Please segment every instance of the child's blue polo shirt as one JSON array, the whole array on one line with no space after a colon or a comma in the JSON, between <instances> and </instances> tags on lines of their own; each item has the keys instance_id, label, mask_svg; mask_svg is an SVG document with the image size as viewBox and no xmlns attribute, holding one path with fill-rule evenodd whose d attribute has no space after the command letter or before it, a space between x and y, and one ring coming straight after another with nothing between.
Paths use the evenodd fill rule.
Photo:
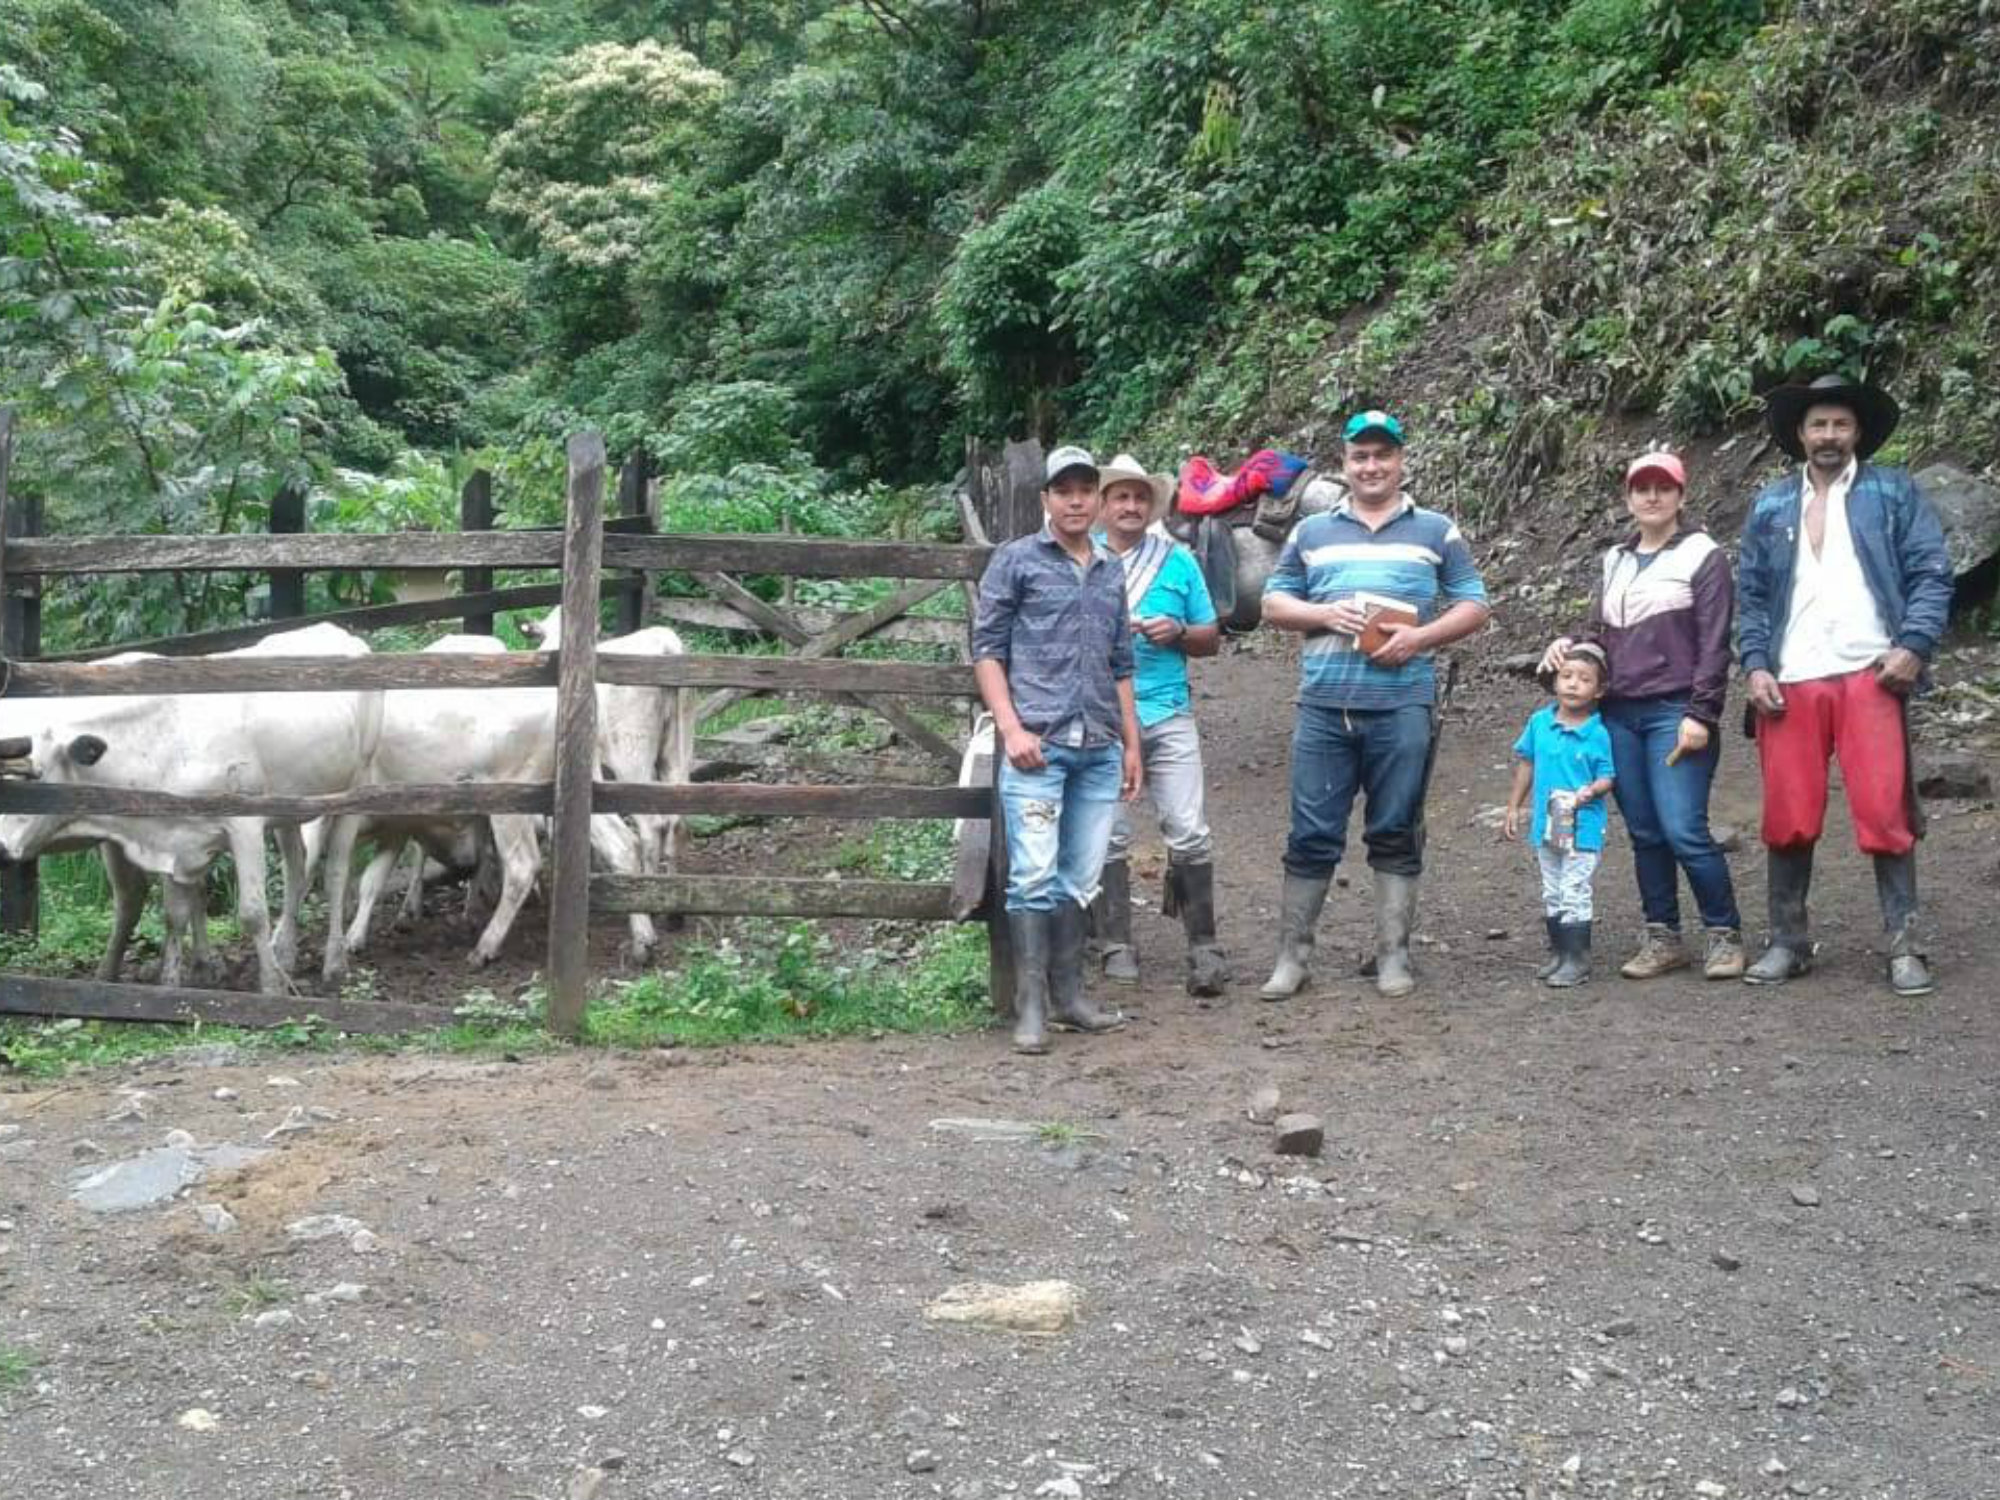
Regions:
<instances>
[{"instance_id":1,"label":"child's blue polo shirt","mask_svg":"<svg viewBox=\"0 0 2000 1500\"><path fill-rule=\"evenodd\" d=\"M1596 780L1614 777L1610 739L1600 715L1593 713L1580 725L1572 727L1560 723L1553 703L1534 713L1513 748L1515 757L1530 762L1534 768L1531 841L1539 846L1545 839L1548 797L1552 791L1578 791ZM1604 798L1598 798L1576 809L1575 846L1578 851L1595 852L1603 850L1609 812Z\"/></svg>"}]
</instances>

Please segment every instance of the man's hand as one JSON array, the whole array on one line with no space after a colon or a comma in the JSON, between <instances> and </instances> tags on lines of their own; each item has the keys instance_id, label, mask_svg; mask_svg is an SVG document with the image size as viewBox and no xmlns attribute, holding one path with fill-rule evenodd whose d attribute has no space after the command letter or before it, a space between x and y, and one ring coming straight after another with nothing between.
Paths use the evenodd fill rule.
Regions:
<instances>
[{"instance_id":1,"label":"man's hand","mask_svg":"<svg viewBox=\"0 0 2000 1500\"><path fill-rule=\"evenodd\" d=\"M1552 674L1560 670L1573 643L1572 639L1565 636L1553 640L1546 649L1538 665L1538 673L1547 673Z\"/></svg>"},{"instance_id":2,"label":"man's hand","mask_svg":"<svg viewBox=\"0 0 2000 1500\"><path fill-rule=\"evenodd\" d=\"M1522 825L1526 812L1526 808L1509 803L1506 807L1502 827L1503 837L1510 841L1519 837L1522 830Z\"/></svg>"},{"instance_id":3,"label":"man's hand","mask_svg":"<svg viewBox=\"0 0 2000 1500\"><path fill-rule=\"evenodd\" d=\"M1328 630L1350 635L1358 635L1367 624L1367 617L1362 608L1351 600L1343 600L1321 606L1321 624Z\"/></svg>"},{"instance_id":4,"label":"man's hand","mask_svg":"<svg viewBox=\"0 0 2000 1500\"><path fill-rule=\"evenodd\" d=\"M1886 690L1898 696L1906 696L1915 688L1923 667L1922 659L1907 648L1893 647L1875 664L1876 680Z\"/></svg>"},{"instance_id":5,"label":"man's hand","mask_svg":"<svg viewBox=\"0 0 2000 1500\"><path fill-rule=\"evenodd\" d=\"M1043 769L1046 764L1042 749L1041 738L1023 726L1018 726L1003 732L1003 747L1009 763L1017 770L1025 771Z\"/></svg>"},{"instance_id":6,"label":"man's hand","mask_svg":"<svg viewBox=\"0 0 2000 1500\"><path fill-rule=\"evenodd\" d=\"M1684 756L1701 752L1707 748L1711 739L1711 732L1708 725L1692 717L1685 717L1680 721L1675 747L1666 759L1669 765L1675 764Z\"/></svg>"},{"instance_id":7,"label":"man's hand","mask_svg":"<svg viewBox=\"0 0 2000 1500\"><path fill-rule=\"evenodd\" d=\"M1121 767L1121 799L1128 802L1135 800L1143 789L1144 776L1142 755L1138 748L1129 746L1123 749Z\"/></svg>"},{"instance_id":8,"label":"man's hand","mask_svg":"<svg viewBox=\"0 0 2000 1500\"><path fill-rule=\"evenodd\" d=\"M1370 660L1383 667L1399 667L1413 658L1425 647L1421 626L1405 622L1384 621L1379 626L1386 639L1370 656Z\"/></svg>"},{"instance_id":9,"label":"man's hand","mask_svg":"<svg viewBox=\"0 0 2000 1500\"><path fill-rule=\"evenodd\" d=\"M1784 713L1786 706L1783 694L1775 676L1768 671L1759 669L1749 672L1747 680L1747 691L1750 702L1757 711L1768 716L1777 716Z\"/></svg>"},{"instance_id":10,"label":"man's hand","mask_svg":"<svg viewBox=\"0 0 2000 1500\"><path fill-rule=\"evenodd\" d=\"M1186 632L1185 625L1171 617L1162 615L1142 618L1134 621L1134 627L1138 633L1154 646L1165 647L1176 644Z\"/></svg>"}]
</instances>

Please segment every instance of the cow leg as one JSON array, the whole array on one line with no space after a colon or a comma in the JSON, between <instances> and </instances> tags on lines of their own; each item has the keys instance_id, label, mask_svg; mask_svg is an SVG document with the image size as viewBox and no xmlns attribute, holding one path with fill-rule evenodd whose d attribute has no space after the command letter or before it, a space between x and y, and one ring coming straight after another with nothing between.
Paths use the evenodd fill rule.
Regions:
<instances>
[{"instance_id":1,"label":"cow leg","mask_svg":"<svg viewBox=\"0 0 2000 1500\"><path fill-rule=\"evenodd\" d=\"M477 968L497 959L518 911L532 890L540 865L540 849L533 818L515 815L491 817L490 823L502 874L502 891L494 911L468 960Z\"/></svg>"},{"instance_id":2,"label":"cow leg","mask_svg":"<svg viewBox=\"0 0 2000 1500\"><path fill-rule=\"evenodd\" d=\"M609 815L596 815L591 818L591 840L593 853L599 862L618 874L644 873L638 840L623 819ZM657 937L650 914L632 913L628 921L629 937L624 952L625 960L635 968L649 963L657 946Z\"/></svg>"},{"instance_id":3,"label":"cow leg","mask_svg":"<svg viewBox=\"0 0 2000 1500\"><path fill-rule=\"evenodd\" d=\"M349 952L358 952L367 945L374 908L409 840L401 835L390 835L380 840L376 853L359 882L354 919L347 931L346 941Z\"/></svg>"},{"instance_id":4,"label":"cow leg","mask_svg":"<svg viewBox=\"0 0 2000 1500\"><path fill-rule=\"evenodd\" d=\"M184 983L183 951L192 953L197 973L206 958L206 898L205 877L187 880L166 875L163 879L163 906L166 932L160 981L164 986L177 987Z\"/></svg>"},{"instance_id":5,"label":"cow leg","mask_svg":"<svg viewBox=\"0 0 2000 1500\"><path fill-rule=\"evenodd\" d=\"M299 942L299 913L301 901L309 879L309 856L303 835L297 825L282 825L274 831L281 855L284 878L283 906L272 940L273 952L281 967L289 974L296 966Z\"/></svg>"},{"instance_id":6,"label":"cow leg","mask_svg":"<svg viewBox=\"0 0 2000 1500\"><path fill-rule=\"evenodd\" d=\"M287 978L273 951L270 917L266 895L267 866L264 827L260 819L228 819L225 825L230 852L237 869L237 905L239 926L252 944L258 960L260 992L273 995L288 994Z\"/></svg>"},{"instance_id":7,"label":"cow leg","mask_svg":"<svg viewBox=\"0 0 2000 1500\"><path fill-rule=\"evenodd\" d=\"M426 871L430 860L427 852L420 843L412 864L399 914L400 923L407 926L420 924L423 914Z\"/></svg>"},{"instance_id":8,"label":"cow leg","mask_svg":"<svg viewBox=\"0 0 2000 1500\"><path fill-rule=\"evenodd\" d=\"M113 982L119 978L128 944L145 907L149 883L148 876L134 865L114 843L105 840L98 845L113 897L113 922L105 953L98 967L97 976L100 981Z\"/></svg>"},{"instance_id":9,"label":"cow leg","mask_svg":"<svg viewBox=\"0 0 2000 1500\"><path fill-rule=\"evenodd\" d=\"M353 847L359 828L359 819L350 815L334 818L327 840L325 879L325 899L328 915L322 978L327 985L336 985L347 975L347 961L345 921L347 887L351 874Z\"/></svg>"},{"instance_id":10,"label":"cow leg","mask_svg":"<svg viewBox=\"0 0 2000 1500\"><path fill-rule=\"evenodd\" d=\"M182 929L187 943L190 974L198 984L206 982L214 975L215 967L209 938L207 905L208 893L207 876L205 872L192 880L184 882L168 881L163 899L180 907L180 914L175 924Z\"/></svg>"}]
</instances>

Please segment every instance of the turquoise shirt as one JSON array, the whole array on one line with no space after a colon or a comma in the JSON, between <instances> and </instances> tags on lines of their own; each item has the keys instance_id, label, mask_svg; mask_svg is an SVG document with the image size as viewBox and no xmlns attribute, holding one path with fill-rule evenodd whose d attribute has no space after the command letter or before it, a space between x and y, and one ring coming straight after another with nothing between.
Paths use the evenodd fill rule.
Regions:
<instances>
[{"instance_id":1,"label":"turquoise shirt","mask_svg":"<svg viewBox=\"0 0 2000 1500\"><path fill-rule=\"evenodd\" d=\"M1597 780L1613 778L1612 752L1608 732L1597 712L1574 728L1560 723L1554 704L1539 710L1530 720L1512 749L1515 756L1534 767L1531 842L1538 846L1545 841L1548 798L1551 791L1577 791ZM1599 797L1576 810L1575 849L1594 853L1603 849L1608 818L1606 799Z\"/></svg>"},{"instance_id":2,"label":"turquoise shirt","mask_svg":"<svg viewBox=\"0 0 2000 1500\"><path fill-rule=\"evenodd\" d=\"M1135 630L1132 635L1134 651L1134 692L1140 725L1146 728L1179 713L1190 712L1192 703L1185 653L1177 646L1156 647ZM1216 623L1217 615L1204 577L1189 548L1175 542L1132 616L1136 618L1168 617L1189 628Z\"/></svg>"}]
</instances>

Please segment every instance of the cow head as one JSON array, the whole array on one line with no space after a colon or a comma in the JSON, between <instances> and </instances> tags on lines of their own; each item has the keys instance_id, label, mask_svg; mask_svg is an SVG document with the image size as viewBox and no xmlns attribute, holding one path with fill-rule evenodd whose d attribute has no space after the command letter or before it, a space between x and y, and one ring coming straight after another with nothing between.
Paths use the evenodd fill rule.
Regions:
<instances>
[{"instance_id":1,"label":"cow head","mask_svg":"<svg viewBox=\"0 0 2000 1500\"><path fill-rule=\"evenodd\" d=\"M108 740L96 733L46 727L28 739L28 754L14 759L26 761L23 777L49 785L81 785L94 781L93 770L112 752ZM72 811L40 813L19 813L0 816L0 862L33 859L59 838L65 827L79 816Z\"/></svg>"}]
</instances>

